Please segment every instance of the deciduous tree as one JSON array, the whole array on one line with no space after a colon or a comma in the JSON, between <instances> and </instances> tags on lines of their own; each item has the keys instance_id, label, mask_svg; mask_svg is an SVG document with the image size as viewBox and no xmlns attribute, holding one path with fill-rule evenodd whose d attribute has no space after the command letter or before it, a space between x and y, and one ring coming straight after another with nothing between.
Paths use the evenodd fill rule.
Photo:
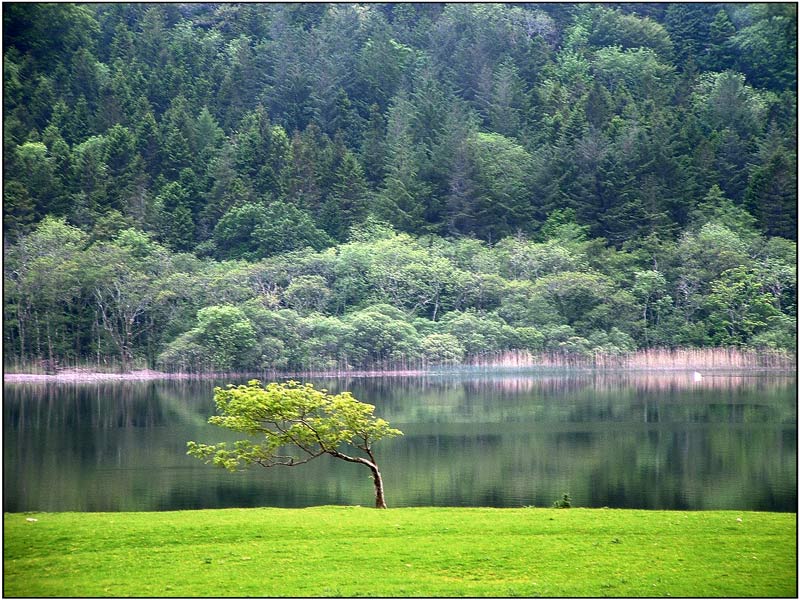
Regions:
<instances>
[{"instance_id":1,"label":"deciduous tree","mask_svg":"<svg viewBox=\"0 0 800 600\"><path fill-rule=\"evenodd\" d=\"M375 406L358 401L348 391L333 395L323 389L317 390L310 384L300 384L294 381L283 383L269 383L264 388L258 380L251 380L245 385L215 388L214 398L219 415L210 417L209 423L248 435L250 439L238 440L230 450L225 442L211 445L188 441L188 454L232 471L256 464L265 467L301 465L326 454L338 459L366 466L371 472L375 489L376 508L386 508L383 481L373 449L374 443L382 439L402 435L402 431L390 427L388 421L374 416ZM252 441L252 436L264 436L259 442Z\"/></svg>"}]
</instances>

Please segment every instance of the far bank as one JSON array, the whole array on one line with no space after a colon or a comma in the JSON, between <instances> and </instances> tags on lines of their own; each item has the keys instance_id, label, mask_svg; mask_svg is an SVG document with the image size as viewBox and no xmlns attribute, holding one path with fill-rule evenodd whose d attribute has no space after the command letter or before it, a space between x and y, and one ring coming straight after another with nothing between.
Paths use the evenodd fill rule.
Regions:
<instances>
[{"instance_id":1,"label":"far bank","mask_svg":"<svg viewBox=\"0 0 800 600\"><path fill-rule=\"evenodd\" d=\"M373 369L353 369L345 365L329 369L311 369L295 371L233 372L198 371L169 372L145 368L121 369L119 365L102 366L86 365L51 368L38 362L21 365L6 365L4 372L4 383L87 383L107 381L146 381L164 379L235 378L250 376L262 379L284 379L288 377L322 377L419 376L441 372L479 372L485 370L511 371L525 369L572 369L640 371L697 371L702 378L702 371L743 370L797 371L797 356L786 351L745 349L729 347L707 348L648 349L630 353L614 354L595 353L591 354L508 352L476 357L463 364L400 363Z\"/></svg>"}]
</instances>

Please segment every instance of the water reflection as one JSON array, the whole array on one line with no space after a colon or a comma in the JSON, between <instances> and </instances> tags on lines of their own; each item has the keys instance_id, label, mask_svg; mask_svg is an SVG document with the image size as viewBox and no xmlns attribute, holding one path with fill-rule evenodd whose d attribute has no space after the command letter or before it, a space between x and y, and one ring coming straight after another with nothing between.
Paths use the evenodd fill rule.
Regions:
<instances>
[{"instance_id":1,"label":"water reflection","mask_svg":"<svg viewBox=\"0 0 800 600\"><path fill-rule=\"evenodd\" d=\"M378 450L390 505L515 506L549 506L566 491L578 506L715 509L796 510L796 377L751 373L712 374L695 383L689 373L596 373L501 375L482 374L391 378L315 379L314 384L335 391L348 389L405 432L405 437L385 441ZM234 438L205 422L213 410L212 388L228 381L166 381L56 385L6 385L4 407L4 510L155 510L237 506L303 506L319 504L372 504L372 487L365 469L326 457L296 469L271 469L232 474L205 465L184 455L187 439L210 442Z\"/></svg>"}]
</instances>

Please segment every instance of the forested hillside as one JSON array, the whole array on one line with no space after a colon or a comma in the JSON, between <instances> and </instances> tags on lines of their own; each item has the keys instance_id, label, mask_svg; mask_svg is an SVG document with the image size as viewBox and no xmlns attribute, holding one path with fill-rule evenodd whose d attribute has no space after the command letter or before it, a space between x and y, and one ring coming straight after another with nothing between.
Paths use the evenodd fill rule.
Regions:
<instances>
[{"instance_id":1,"label":"forested hillside","mask_svg":"<svg viewBox=\"0 0 800 600\"><path fill-rule=\"evenodd\" d=\"M797 118L797 4L3 4L3 99L4 363L11 367L51 358L66 363L141 365L175 370L316 369L454 363L514 350L568 354L623 353L642 348L731 346L796 350Z\"/></svg>"}]
</instances>

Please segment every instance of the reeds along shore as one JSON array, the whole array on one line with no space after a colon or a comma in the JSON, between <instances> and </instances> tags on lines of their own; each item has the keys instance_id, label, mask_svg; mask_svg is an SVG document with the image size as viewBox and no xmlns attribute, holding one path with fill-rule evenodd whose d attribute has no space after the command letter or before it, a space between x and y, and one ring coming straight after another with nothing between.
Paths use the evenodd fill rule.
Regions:
<instances>
[{"instance_id":1,"label":"reeds along shore","mask_svg":"<svg viewBox=\"0 0 800 600\"><path fill-rule=\"evenodd\" d=\"M558 353L533 353L522 351L512 351L471 360L468 364L478 367L529 368L539 367L550 368L561 368L570 367L604 369L681 370L691 369L700 370L745 369L797 369L797 359L795 354L774 350L746 350L735 348L679 348L677 349L643 349L631 353L615 354L595 353L591 355Z\"/></svg>"},{"instance_id":2,"label":"reeds along shore","mask_svg":"<svg viewBox=\"0 0 800 600\"><path fill-rule=\"evenodd\" d=\"M590 354L555 352L534 352L515 350L467 357L463 363L445 364L423 360L386 361L355 369L344 363L328 369L309 366L283 374L305 375L380 376L395 375L408 376L449 369L543 369L656 370L696 370L701 371L718 370L760 369L797 370L797 359L796 354L781 350L763 350L728 348L680 348L676 349L645 349L627 353L612 354L598 352Z\"/></svg>"},{"instance_id":3,"label":"reeds along shore","mask_svg":"<svg viewBox=\"0 0 800 600\"><path fill-rule=\"evenodd\" d=\"M467 358L463 364L442 364L424 361L388 361L357 368L344 364L326 368L309 364L297 369L283 371L271 370L250 374L259 377L314 376L418 376L434 371L467 369L471 370L558 369L584 369L607 370L678 371L683 370L712 371L758 369L797 371L797 356L787 351L728 348L679 348L675 349L644 349L629 353L613 354L598 353L586 354L547 352L510 351ZM45 374L39 364L5 364L4 377L6 382L70 381L94 381L112 379L146 380L165 378L200 378L218 376L231 376L247 374L235 371L226 373L210 371L152 371L142 365L124 373L117 365L82 365L66 366L55 374Z\"/></svg>"}]
</instances>

